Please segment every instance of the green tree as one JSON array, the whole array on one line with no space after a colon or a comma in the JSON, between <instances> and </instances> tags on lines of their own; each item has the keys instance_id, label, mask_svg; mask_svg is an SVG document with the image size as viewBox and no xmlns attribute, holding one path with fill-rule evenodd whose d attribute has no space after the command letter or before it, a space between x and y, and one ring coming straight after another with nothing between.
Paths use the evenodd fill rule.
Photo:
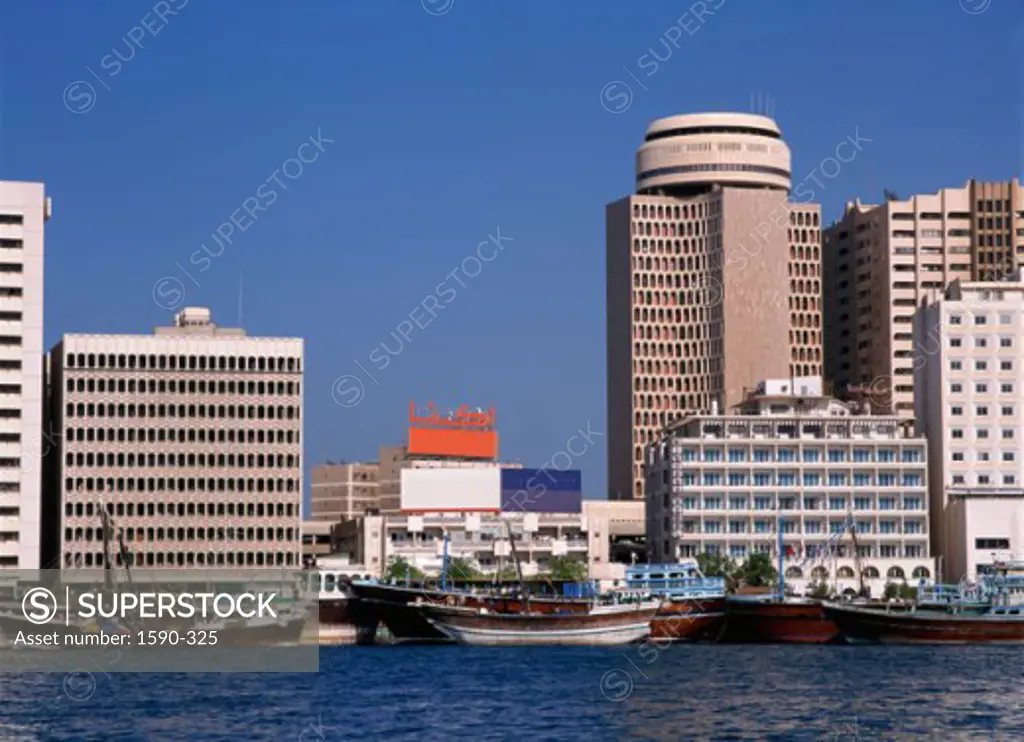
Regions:
<instances>
[{"instance_id":1,"label":"green tree","mask_svg":"<svg viewBox=\"0 0 1024 742\"><path fill-rule=\"evenodd\" d=\"M449 580L458 582L478 580L483 578L483 574L472 561L459 557L449 558L447 572Z\"/></svg>"},{"instance_id":2,"label":"green tree","mask_svg":"<svg viewBox=\"0 0 1024 742\"><path fill-rule=\"evenodd\" d=\"M697 560L699 570L707 577L724 577L727 590L731 591L735 590L737 577L737 566L733 559L721 554L704 552L698 555Z\"/></svg>"},{"instance_id":3,"label":"green tree","mask_svg":"<svg viewBox=\"0 0 1024 742\"><path fill-rule=\"evenodd\" d=\"M909 585L905 582L898 587L898 597L907 601L916 601L918 592L917 588Z\"/></svg>"},{"instance_id":4,"label":"green tree","mask_svg":"<svg viewBox=\"0 0 1024 742\"><path fill-rule=\"evenodd\" d=\"M383 579L386 582L393 580L397 582L422 582L425 576L424 572L409 563L405 558L398 556L394 556L389 559L387 567L384 572Z\"/></svg>"},{"instance_id":5,"label":"green tree","mask_svg":"<svg viewBox=\"0 0 1024 742\"><path fill-rule=\"evenodd\" d=\"M740 575L745 585L753 587L762 587L777 584L778 574L768 554L756 553L750 555L739 569Z\"/></svg>"},{"instance_id":6,"label":"green tree","mask_svg":"<svg viewBox=\"0 0 1024 742\"><path fill-rule=\"evenodd\" d=\"M496 572L495 579L500 582L514 581L518 579L518 575L514 566L505 566Z\"/></svg>"},{"instance_id":7,"label":"green tree","mask_svg":"<svg viewBox=\"0 0 1024 742\"><path fill-rule=\"evenodd\" d=\"M832 595L832 588L824 581L817 581L812 583L810 593L810 597L820 600L824 600L829 599Z\"/></svg>"},{"instance_id":8,"label":"green tree","mask_svg":"<svg viewBox=\"0 0 1024 742\"><path fill-rule=\"evenodd\" d=\"M891 600L899 597L900 587L897 583L887 582L884 589L883 596L884 600Z\"/></svg>"},{"instance_id":9,"label":"green tree","mask_svg":"<svg viewBox=\"0 0 1024 742\"><path fill-rule=\"evenodd\" d=\"M552 580L561 580L573 582L583 582L587 580L588 572L586 564L579 560L566 556L554 556L549 559L547 565Z\"/></svg>"}]
</instances>

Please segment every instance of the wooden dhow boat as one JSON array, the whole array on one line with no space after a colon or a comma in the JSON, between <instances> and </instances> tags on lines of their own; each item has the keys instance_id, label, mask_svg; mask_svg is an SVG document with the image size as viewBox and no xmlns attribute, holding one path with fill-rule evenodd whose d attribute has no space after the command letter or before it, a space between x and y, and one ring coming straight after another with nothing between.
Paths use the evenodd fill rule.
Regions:
<instances>
[{"instance_id":1,"label":"wooden dhow boat","mask_svg":"<svg viewBox=\"0 0 1024 742\"><path fill-rule=\"evenodd\" d=\"M674 564L645 564L628 567L626 571L626 583L629 588L641 590L664 599L651 625L651 639L665 641L714 641L718 639L725 625L726 614L725 579L720 577L705 578L694 559Z\"/></svg>"},{"instance_id":2,"label":"wooden dhow boat","mask_svg":"<svg viewBox=\"0 0 1024 742\"><path fill-rule=\"evenodd\" d=\"M522 612L508 613L493 612L485 608L446 606L426 604L419 606L427 620L440 632L461 644L484 646L518 645L523 646L604 646L628 644L645 638L651 633L651 623L661 604L661 600L639 600L632 602L615 602L593 605L585 612L571 611L548 613L532 611L527 604Z\"/></svg>"}]
</instances>

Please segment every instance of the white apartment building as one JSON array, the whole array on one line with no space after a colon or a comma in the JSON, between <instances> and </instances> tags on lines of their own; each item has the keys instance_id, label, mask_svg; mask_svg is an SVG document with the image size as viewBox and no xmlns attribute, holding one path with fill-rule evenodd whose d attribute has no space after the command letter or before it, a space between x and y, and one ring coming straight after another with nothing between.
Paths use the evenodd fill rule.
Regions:
<instances>
[{"instance_id":1,"label":"white apartment building","mask_svg":"<svg viewBox=\"0 0 1024 742\"><path fill-rule=\"evenodd\" d=\"M43 370L43 307L44 225L51 215L51 204L42 183L0 181L0 568L36 569L40 567L41 537L41 478L42 461L51 444L43 437L42 422Z\"/></svg>"},{"instance_id":2,"label":"white apartment building","mask_svg":"<svg viewBox=\"0 0 1024 742\"><path fill-rule=\"evenodd\" d=\"M915 322L917 414L919 432L928 438L930 501L933 518L933 549L945 557L949 578L974 575L999 558L1024 553L1024 453L1022 449L1024 410L1024 274L1018 274L1015 281L975 283L956 281L949 286L943 299L921 308Z\"/></svg>"},{"instance_id":3,"label":"white apartment building","mask_svg":"<svg viewBox=\"0 0 1024 742\"><path fill-rule=\"evenodd\" d=\"M824 231L823 265L825 292L825 376L841 393L854 386L866 390L882 412L894 412L908 419L914 415L914 369L913 316L924 298L937 299L952 281L991 280L1015 271L1024 259L1024 194L1017 179L1001 182L968 181L963 187L946 189L901 200L895 195L881 205L864 205L859 200L848 204L843 218Z\"/></svg>"},{"instance_id":4,"label":"white apartment building","mask_svg":"<svg viewBox=\"0 0 1024 742\"><path fill-rule=\"evenodd\" d=\"M514 570L515 564L505 523L511 524L519 560L525 577L546 573L550 558L561 556L573 558L587 564L592 579L607 581L624 580L625 566L611 560L611 538L618 536L637 536L643 532L643 502L584 501L582 513L470 512L367 516L337 525L339 551L361 566L362 571L379 577L393 557L400 557L429 575L438 575L442 567L445 533L449 536L448 557L469 560L485 574L493 574L500 569Z\"/></svg>"},{"instance_id":5,"label":"white apartment building","mask_svg":"<svg viewBox=\"0 0 1024 742\"><path fill-rule=\"evenodd\" d=\"M60 455L48 457L47 560L64 568L104 566L101 511L106 510L123 536L135 566L149 568L194 567L297 567L301 565L303 339L248 336L243 329L217 327L206 308L187 308L176 314L174 327L157 327L153 335L65 335L49 354L48 415L60 443ZM122 563L114 543L109 559Z\"/></svg>"},{"instance_id":6,"label":"white apartment building","mask_svg":"<svg viewBox=\"0 0 1024 742\"><path fill-rule=\"evenodd\" d=\"M822 381L814 377L762 382L732 414L694 415L668 427L659 442L648 449L647 508L648 557L650 562L672 562L707 552L727 555L740 562L753 553L769 553L777 564L780 527L785 553L784 565L787 581L804 590L812 581L827 582L842 590L859 588L858 562L866 586L878 597L888 582L915 584L935 579L935 564L930 556L927 487L926 442L897 417L857 414L855 409L822 394ZM856 533L856 553L848 524L852 520Z\"/></svg>"}]
</instances>

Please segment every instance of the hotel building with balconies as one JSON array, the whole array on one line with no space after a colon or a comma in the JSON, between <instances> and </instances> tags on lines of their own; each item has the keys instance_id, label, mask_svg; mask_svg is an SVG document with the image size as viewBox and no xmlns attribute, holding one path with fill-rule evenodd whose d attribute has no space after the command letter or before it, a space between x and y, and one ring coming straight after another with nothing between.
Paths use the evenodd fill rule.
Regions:
<instances>
[{"instance_id":1,"label":"hotel building with balconies","mask_svg":"<svg viewBox=\"0 0 1024 742\"><path fill-rule=\"evenodd\" d=\"M915 584L935 579L935 565L929 550L926 441L898 417L863 414L824 394L818 377L762 381L732 413L691 415L669 426L647 451L647 552L651 562L672 562L706 553L725 554L739 561L755 553L769 554L777 564L781 528L786 579L801 589L818 580L845 590L859 588L858 565L873 595L879 596L888 582ZM849 532L851 523L856 532L856 552Z\"/></svg>"}]
</instances>

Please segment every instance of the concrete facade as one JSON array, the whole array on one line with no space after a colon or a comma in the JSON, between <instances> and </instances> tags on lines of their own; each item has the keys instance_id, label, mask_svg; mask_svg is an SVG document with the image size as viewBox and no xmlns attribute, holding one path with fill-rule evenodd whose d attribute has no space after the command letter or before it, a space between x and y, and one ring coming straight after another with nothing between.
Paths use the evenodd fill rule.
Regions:
<instances>
[{"instance_id":1,"label":"concrete facade","mask_svg":"<svg viewBox=\"0 0 1024 742\"><path fill-rule=\"evenodd\" d=\"M1013 282L952 282L941 300L927 304L918 311L914 327L916 407L918 430L928 438L933 547L946 560L949 578L975 575L999 558L1008 558L1024 551L1024 455L1021 450L1024 422L1024 277L1019 274Z\"/></svg>"},{"instance_id":2,"label":"concrete facade","mask_svg":"<svg viewBox=\"0 0 1024 742\"><path fill-rule=\"evenodd\" d=\"M48 421L59 434L59 455L49 457L48 522L52 564L65 568L103 566L104 560L100 511L106 509L123 535L137 567L294 567L301 564L303 345L302 339L249 337L240 329L216 327L206 309L186 308L176 315L174 328L157 328L153 335L65 335L50 353Z\"/></svg>"},{"instance_id":3,"label":"concrete facade","mask_svg":"<svg viewBox=\"0 0 1024 742\"><path fill-rule=\"evenodd\" d=\"M789 204L789 151L772 119L745 114L699 114L658 120L650 126L637 157L637 193L608 205L606 212L609 496L615 499L643 499L643 450L667 424L681 416L737 404L760 377L821 375L823 361L820 208L814 204Z\"/></svg>"},{"instance_id":4,"label":"concrete facade","mask_svg":"<svg viewBox=\"0 0 1024 742\"><path fill-rule=\"evenodd\" d=\"M42 466L52 447L52 435L45 436L42 425L43 391L43 316L44 226L51 213L51 204L42 183L0 181L0 568L36 569L41 567L42 531Z\"/></svg>"},{"instance_id":5,"label":"concrete facade","mask_svg":"<svg viewBox=\"0 0 1024 742\"><path fill-rule=\"evenodd\" d=\"M989 279L1014 272L1024 259L1024 197L1017 179L1000 183L967 182L965 186L876 205L849 203L843 218L825 230L824 265L826 292L825 374L838 393L845 396L852 388L868 391L882 412L892 412L908 418L914 415L913 317L917 307L926 298L937 299L951 281Z\"/></svg>"},{"instance_id":6,"label":"concrete facade","mask_svg":"<svg viewBox=\"0 0 1024 742\"><path fill-rule=\"evenodd\" d=\"M365 463L325 464L313 466L311 472L311 497L309 518L314 521L323 521L334 523L366 514L380 509L378 478L379 466L377 462L363 462Z\"/></svg>"}]
</instances>

